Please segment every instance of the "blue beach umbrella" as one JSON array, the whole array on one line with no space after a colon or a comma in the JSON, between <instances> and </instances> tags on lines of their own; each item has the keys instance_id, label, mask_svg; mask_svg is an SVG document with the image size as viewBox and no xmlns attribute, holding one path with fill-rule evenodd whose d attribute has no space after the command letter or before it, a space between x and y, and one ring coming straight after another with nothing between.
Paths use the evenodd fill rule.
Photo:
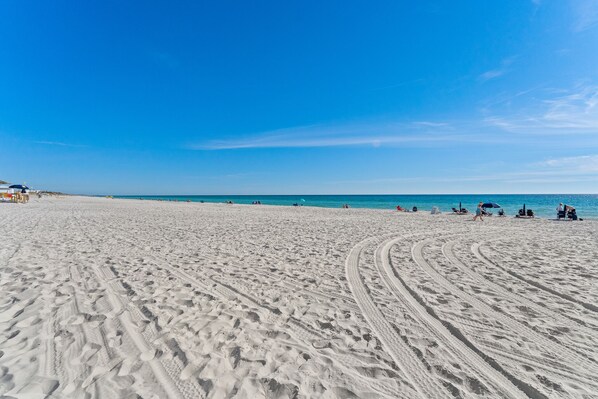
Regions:
<instances>
[{"instance_id":1,"label":"blue beach umbrella","mask_svg":"<svg viewBox=\"0 0 598 399\"><path fill-rule=\"evenodd\" d=\"M27 189L25 190L29 189L29 187L21 185L12 185L10 186L9 187L9 188L14 189Z\"/></svg>"},{"instance_id":2,"label":"blue beach umbrella","mask_svg":"<svg viewBox=\"0 0 598 399\"><path fill-rule=\"evenodd\" d=\"M489 203L484 203L482 206L482 208L502 208L499 204L491 202L487 202Z\"/></svg>"}]
</instances>

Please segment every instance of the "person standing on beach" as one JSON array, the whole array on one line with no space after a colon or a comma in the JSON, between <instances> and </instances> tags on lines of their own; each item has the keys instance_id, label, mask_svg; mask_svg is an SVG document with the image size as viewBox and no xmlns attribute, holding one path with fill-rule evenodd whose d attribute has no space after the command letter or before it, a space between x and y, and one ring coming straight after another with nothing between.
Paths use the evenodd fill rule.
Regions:
<instances>
[{"instance_id":1,"label":"person standing on beach","mask_svg":"<svg viewBox=\"0 0 598 399\"><path fill-rule=\"evenodd\" d=\"M483 221L482 214L482 202L480 202L477 207L476 210L475 217L474 215L473 221L475 221L479 218L482 222Z\"/></svg>"}]
</instances>

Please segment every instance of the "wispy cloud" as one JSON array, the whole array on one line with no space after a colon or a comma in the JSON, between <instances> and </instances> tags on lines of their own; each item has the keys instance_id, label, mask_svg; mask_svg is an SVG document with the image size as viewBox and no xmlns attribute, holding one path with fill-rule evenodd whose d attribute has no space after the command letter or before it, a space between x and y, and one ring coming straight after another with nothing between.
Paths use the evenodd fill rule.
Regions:
<instances>
[{"instance_id":1,"label":"wispy cloud","mask_svg":"<svg viewBox=\"0 0 598 399\"><path fill-rule=\"evenodd\" d=\"M598 177L598 155L579 156L550 159L521 166L520 170L512 172L454 175L440 175L432 176L422 175L376 178L364 180L349 180L330 182L334 184L362 184L371 185L420 182L424 180L428 183L452 183L491 182L514 184L526 184L549 183L553 184L559 182L567 183L576 182L595 182Z\"/></svg>"},{"instance_id":2,"label":"wispy cloud","mask_svg":"<svg viewBox=\"0 0 598 399\"><path fill-rule=\"evenodd\" d=\"M429 122L375 124L315 125L270 131L244 138L238 138L227 140L214 140L190 145L186 147L195 150L222 150L260 148L299 148L322 147L358 146L404 145L417 145L428 146L437 143L445 143L471 141L479 142L488 140L474 135L462 134L456 134L449 123Z\"/></svg>"},{"instance_id":3,"label":"wispy cloud","mask_svg":"<svg viewBox=\"0 0 598 399\"><path fill-rule=\"evenodd\" d=\"M76 144L60 142L52 141L33 141L33 143L38 144L55 146L68 147L74 147L78 148L89 147L86 145Z\"/></svg>"},{"instance_id":4,"label":"wispy cloud","mask_svg":"<svg viewBox=\"0 0 598 399\"><path fill-rule=\"evenodd\" d=\"M580 156L556 158L547 160L539 163L538 165L553 171L556 170L564 171L568 173L598 174L598 154L596 155L584 155Z\"/></svg>"},{"instance_id":5,"label":"wispy cloud","mask_svg":"<svg viewBox=\"0 0 598 399\"><path fill-rule=\"evenodd\" d=\"M302 148L356 146L391 146L416 147L447 146L465 143L509 144L538 146L544 144L537 141L537 137L544 137L546 145L557 145L569 148L580 148L598 142L598 85L582 82L569 89L550 88L543 84L511 93L505 92L485 103L480 114L473 114L463 119L444 121L434 118L412 121L388 122L357 122L311 125L269 131L227 139L204 140L187 144L185 148L195 150L223 150L269 148ZM563 140L563 136L577 135L577 139ZM518 133L514 135L501 134L505 132Z\"/></svg>"},{"instance_id":6,"label":"wispy cloud","mask_svg":"<svg viewBox=\"0 0 598 399\"><path fill-rule=\"evenodd\" d=\"M507 71L504 69L493 69L495 70L490 70L483 73L479 76L479 80L485 81L497 78L504 75Z\"/></svg>"},{"instance_id":7,"label":"wispy cloud","mask_svg":"<svg viewBox=\"0 0 598 399\"><path fill-rule=\"evenodd\" d=\"M478 79L483 82L497 78L504 75L510 71L510 67L514 61L516 57L509 57L502 60L500 67L495 69L489 70L479 75Z\"/></svg>"},{"instance_id":8,"label":"wispy cloud","mask_svg":"<svg viewBox=\"0 0 598 399\"><path fill-rule=\"evenodd\" d=\"M598 129L598 86L589 85L578 87L575 91L564 94L553 99L545 100L545 102L548 106L548 110L541 118L546 124L557 127L587 128L594 129Z\"/></svg>"},{"instance_id":9,"label":"wispy cloud","mask_svg":"<svg viewBox=\"0 0 598 399\"><path fill-rule=\"evenodd\" d=\"M520 107L520 111L516 114L494 114L486 117L483 122L511 132L549 135L571 133L595 134L598 130L598 86L591 84L579 84L570 90L554 89L544 89L543 98L526 98L526 104Z\"/></svg>"},{"instance_id":10,"label":"wispy cloud","mask_svg":"<svg viewBox=\"0 0 598 399\"><path fill-rule=\"evenodd\" d=\"M573 30L576 32L582 32L587 30L598 26L598 0L571 0L570 2L573 8L575 15L575 20L573 26Z\"/></svg>"},{"instance_id":11,"label":"wispy cloud","mask_svg":"<svg viewBox=\"0 0 598 399\"><path fill-rule=\"evenodd\" d=\"M448 127L450 123L442 122L420 121L416 121L418 122L412 122L412 125L416 126L429 127Z\"/></svg>"}]
</instances>

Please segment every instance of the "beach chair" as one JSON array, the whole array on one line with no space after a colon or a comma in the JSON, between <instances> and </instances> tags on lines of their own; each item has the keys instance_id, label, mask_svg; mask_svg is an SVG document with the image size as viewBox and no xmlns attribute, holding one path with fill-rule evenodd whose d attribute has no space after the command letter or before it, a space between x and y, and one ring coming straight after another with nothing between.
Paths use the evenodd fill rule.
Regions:
<instances>
[{"instance_id":1,"label":"beach chair","mask_svg":"<svg viewBox=\"0 0 598 399\"><path fill-rule=\"evenodd\" d=\"M457 210L459 209L453 207L452 209L455 214L460 215L464 215L469 213L469 211L465 208L461 208L461 210Z\"/></svg>"},{"instance_id":2,"label":"beach chair","mask_svg":"<svg viewBox=\"0 0 598 399\"><path fill-rule=\"evenodd\" d=\"M564 219L566 219L567 215L566 211L562 210L564 211L558 211L557 214L557 220Z\"/></svg>"},{"instance_id":3,"label":"beach chair","mask_svg":"<svg viewBox=\"0 0 598 399\"><path fill-rule=\"evenodd\" d=\"M534 217L534 213L532 209L527 209L527 217Z\"/></svg>"}]
</instances>

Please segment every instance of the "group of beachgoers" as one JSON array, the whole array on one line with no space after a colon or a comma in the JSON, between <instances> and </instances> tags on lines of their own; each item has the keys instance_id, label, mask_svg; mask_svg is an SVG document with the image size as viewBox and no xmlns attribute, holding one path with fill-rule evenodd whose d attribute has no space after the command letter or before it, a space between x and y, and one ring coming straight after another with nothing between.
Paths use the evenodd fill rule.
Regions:
<instances>
[{"instance_id":1,"label":"group of beachgoers","mask_svg":"<svg viewBox=\"0 0 598 399\"><path fill-rule=\"evenodd\" d=\"M568 205L563 205L563 203L559 203L559 204L556 209L557 213L557 220L563 219L578 220L583 220L577 217L576 209L572 206Z\"/></svg>"},{"instance_id":2,"label":"group of beachgoers","mask_svg":"<svg viewBox=\"0 0 598 399\"><path fill-rule=\"evenodd\" d=\"M479 202L476 208L475 215L474 213L473 221L480 219L480 221L483 221L483 216L491 216L493 215L484 208L484 204L483 202ZM500 209L498 213L498 216L503 217L505 216L504 210ZM461 212L468 213L468 212L464 207L461 211Z\"/></svg>"},{"instance_id":3,"label":"group of beachgoers","mask_svg":"<svg viewBox=\"0 0 598 399\"><path fill-rule=\"evenodd\" d=\"M563 219L576 220L583 220L576 215L576 209L572 206L561 203L556 207L557 215L557 220ZM483 216L492 216L492 213L486 210L485 206L485 202L479 202L477 206L473 217L473 221L483 221ZM23 188L22 192L17 192L13 194L9 194L13 202L26 203L29 199L29 195ZM525 204L515 217L518 218L535 218L533 210L526 209ZM452 210L454 214L461 215L467 215L471 213L460 205L458 209L453 207ZM398 204L395 209L399 212L418 212L417 206L412 207L412 209L405 208ZM440 214L442 213L438 207L433 207L431 213L434 214ZM497 213L499 217L506 217L504 210L501 207ZM261 205L261 200L256 200L251 203L253 205ZM342 205L342 209L349 209L350 205L346 203ZM297 207L303 206L303 203L293 203L292 206ZM231 205L235 203L230 200L226 200L225 203ZM493 207L498 208L501 206L490 202ZM185 202L192 202L188 198ZM108 198L112 198L112 196L105 196ZM200 202L205 203L202 199ZM162 199L157 200L162 202ZM176 199L174 201L179 202ZM487 204L486 206L491 206Z\"/></svg>"},{"instance_id":4,"label":"group of beachgoers","mask_svg":"<svg viewBox=\"0 0 598 399\"><path fill-rule=\"evenodd\" d=\"M576 209L572 206L560 203L557 208L557 220L563 219L576 220L584 220L579 218L576 213ZM473 216L473 222L478 220L483 221L483 216L492 216L492 213L486 210L484 202L479 202ZM530 209L526 209L525 204L522 209L520 209L515 217L518 218L527 218L525 219L535 218L534 210ZM470 214L468 210L460 205L458 209L453 207L452 210L454 214L461 215L465 215ZM409 210L398 205L395 208L400 212L410 212ZM504 209L500 208L497 214L500 217L506 217ZM431 214L439 214L441 213L438 207L433 207ZM499 205L491 203L495 208L499 208ZM413 212L417 212L417 207L413 207ZM348 208L348 205L343 205L343 208Z\"/></svg>"},{"instance_id":5,"label":"group of beachgoers","mask_svg":"<svg viewBox=\"0 0 598 399\"><path fill-rule=\"evenodd\" d=\"M396 210L400 212L417 212L418 210L419 209L415 206L410 210L406 208L404 208L399 205L397 205Z\"/></svg>"},{"instance_id":6,"label":"group of beachgoers","mask_svg":"<svg viewBox=\"0 0 598 399\"><path fill-rule=\"evenodd\" d=\"M25 188L20 190L12 189L8 192L1 194L1 198L2 202L25 203L29 202L29 194Z\"/></svg>"}]
</instances>

